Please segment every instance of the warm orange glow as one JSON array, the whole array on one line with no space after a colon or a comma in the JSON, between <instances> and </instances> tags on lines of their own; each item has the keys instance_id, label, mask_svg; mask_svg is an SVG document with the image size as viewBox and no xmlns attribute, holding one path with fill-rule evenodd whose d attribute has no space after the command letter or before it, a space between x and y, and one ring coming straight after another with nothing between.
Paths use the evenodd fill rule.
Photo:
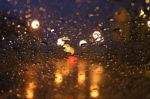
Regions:
<instances>
[{"instance_id":1,"label":"warm orange glow","mask_svg":"<svg viewBox=\"0 0 150 99\"><path fill-rule=\"evenodd\" d=\"M57 62L55 62L56 68L56 75L57 73L57 72L63 76L67 76L70 72L70 70L67 66L66 64L66 60L60 60Z\"/></svg>"},{"instance_id":2,"label":"warm orange glow","mask_svg":"<svg viewBox=\"0 0 150 99\"><path fill-rule=\"evenodd\" d=\"M68 67L66 66L64 66L62 70L62 75L64 76L68 76L68 75L70 71Z\"/></svg>"},{"instance_id":3,"label":"warm orange glow","mask_svg":"<svg viewBox=\"0 0 150 99\"><path fill-rule=\"evenodd\" d=\"M120 22L124 22L128 21L130 17L129 12L125 9L119 9L115 14L115 16L114 16L116 20Z\"/></svg>"},{"instance_id":4,"label":"warm orange glow","mask_svg":"<svg viewBox=\"0 0 150 99\"><path fill-rule=\"evenodd\" d=\"M34 95L34 90L36 87L35 83L34 82L30 82L27 87L26 92L26 98L29 99L33 99Z\"/></svg>"},{"instance_id":5,"label":"warm orange glow","mask_svg":"<svg viewBox=\"0 0 150 99\"><path fill-rule=\"evenodd\" d=\"M85 73L86 69L86 63L84 61L80 61L78 65L78 84L80 85L84 85L85 84L86 76L86 71Z\"/></svg>"},{"instance_id":6,"label":"warm orange glow","mask_svg":"<svg viewBox=\"0 0 150 99\"><path fill-rule=\"evenodd\" d=\"M146 4L150 3L150 0L145 0L145 3L148 3Z\"/></svg>"},{"instance_id":7,"label":"warm orange glow","mask_svg":"<svg viewBox=\"0 0 150 99\"><path fill-rule=\"evenodd\" d=\"M99 94L98 90L93 90L90 92L90 96L93 98L97 98L99 95Z\"/></svg>"},{"instance_id":8,"label":"warm orange glow","mask_svg":"<svg viewBox=\"0 0 150 99\"><path fill-rule=\"evenodd\" d=\"M56 71L55 76L55 82L58 86L59 85L62 83L63 79L63 78L62 74L58 71Z\"/></svg>"},{"instance_id":9,"label":"warm orange glow","mask_svg":"<svg viewBox=\"0 0 150 99\"><path fill-rule=\"evenodd\" d=\"M97 98L99 95L99 86L96 84L94 84L90 86L90 96L93 98Z\"/></svg>"},{"instance_id":10,"label":"warm orange glow","mask_svg":"<svg viewBox=\"0 0 150 99\"><path fill-rule=\"evenodd\" d=\"M103 70L102 66L96 65L92 64L94 65L91 65L90 76L90 96L93 98L95 98L99 97L99 86L101 82L102 78L102 74L104 70Z\"/></svg>"},{"instance_id":11,"label":"warm orange glow","mask_svg":"<svg viewBox=\"0 0 150 99\"><path fill-rule=\"evenodd\" d=\"M78 81L79 85L83 85L85 82L86 76L84 71L82 72L83 71L79 71L78 74Z\"/></svg>"},{"instance_id":12,"label":"warm orange glow","mask_svg":"<svg viewBox=\"0 0 150 99\"><path fill-rule=\"evenodd\" d=\"M101 75L103 72L103 68L100 66L93 65L93 67L91 69L90 76L90 80L91 84L99 84L102 78L101 79Z\"/></svg>"},{"instance_id":13,"label":"warm orange glow","mask_svg":"<svg viewBox=\"0 0 150 99\"><path fill-rule=\"evenodd\" d=\"M77 57L73 56L69 56L67 59L67 67L71 69L78 64L78 61Z\"/></svg>"}]
</instances>

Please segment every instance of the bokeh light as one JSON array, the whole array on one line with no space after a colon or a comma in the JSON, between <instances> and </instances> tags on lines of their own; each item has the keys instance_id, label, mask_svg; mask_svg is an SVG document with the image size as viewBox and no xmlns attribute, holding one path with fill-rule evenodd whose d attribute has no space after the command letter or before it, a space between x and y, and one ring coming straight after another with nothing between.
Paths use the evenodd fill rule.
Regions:
<instances>
[{"instance_id":1,"label":"bokeh light","mask_svg":"<svg viewBox=\"0 0 150 99\"><path fill-rule=\"evenodd\" d=\"M34 29L38 29L40 26L40 22L37 20L33 20L31 23L31 27Z\"/></svg>"},{"instance_id":2,"label":"bokeh light","mask_svg":"<svg viewBox=\"0 0 150 99\"><path fill-rule=\"evenodd\" d=\"M96 39L100 37L101 35L102 34L98 31L94 31L93 34L93 38Z\"/></svg>"},{"instance_id":3,"label":"bokeh light","mask_svg":"<svg viewBox=\"0 0 150 99\"><path fill-rule=\"evenodd\" d=\"M63 77L61 73L57 71L56 70L55 77L55 82L58 86L59 85L62 83L63 79Z\"/></svg>"},{"instance_id":4,"label":"bokeh light","mask_svg":"<svg viewBox=\"0 0 150 99\"><path fill-rule=\"evenodd\" d=\"M96 42L104 42L104 37L100 34L102 33L98 31L94 31L92 35L93 37Z\"/></svg>"},{"instance_id":5,"label":"bokeh light","mask_svg":"<svg viewBox=\"0 0 150 99\"><path fill-rule=\"evenodd\" d=\"M90 96L93 98L97 98L99 95L99 94L98 90L93 90L90 92Z\"/></svg>"},{"instance_id":6,"label":"bokeh light","mask_svg":"<svg viewBox=\"0 0 150 99\"><path fill-rule=\"evenodd\" d=\"M64 44L63 47L65 52L69 53L73 55L75 52L74 48L73 48L68 44Z\"/></svg>"},{"instance_id":7,"label":"bokeh light","mask_svg":"<svg viewBox=\"0 0 150 99\"><path fill-rule=\"evenodd\" d=\"M70 69L74 67L74 66L78 64L78 60L77 57L73 56L69 56L67 59L67 67L71 68Z\"/></svg>"},{"instance_id":8,"label":"bokeh light","mask_svg":"<svg viewBox=\"0 0 150 99\"><path fill-rule=\"evenodd\" d=\"M146 15L144 11L144 10L141 9L139 15L139 17L145 18L146 16Z\"/></svg>"},{"instance_id":9,"label":"bokeh light","mask_svg":"<svg viewBox=\"0 0 150 99\"><path fill-rule=\"evenodd\" d=\"M59 46L63 46L65 43L66 42L62 40L64 39L60 38L57 40L57 45Z\"/></svg>"},{"instance_id":10,"label":"bokeh light","mask_svg":"<svg viewBox=\"0 0 150 99\"><path fill-rule=\"evenodd\" d=\"M93 98L100 99L100 97L105 99L118 98L123 99L125 94L129 94L127 98L132 98L136 97L143 98L149 98L150 94L148 88L150 88L148 79L150 78L149 61L149 45L150 37L149 33L150 29L150 19L149 14L150 8L149 4L150 0L102 0L78 0L64 0L60 1L52 0L0 0L0 39L1 43L0 66L0 85L1 83L0 92L0 99L16 98L25 99L41 99L45 98L56 99L74 99L78 97L78 99L89 99ZM134 85L134 87L130 88L128 87Z\"/></svg>"},{"instance_id":11,"label":"bokeh light","mask_svg":"<svg viewBox=\"0 0 150 99\"><path fill-rule=\"evenodd\" d=\"M26 98L29 99L33 99L34 95L34 90L36 87L35 83L34 82L30 82L28 85L27 89L26 90Z\"/></svg>"},{"instance_id":12,"label":"bokeh light","mask_svg":"<svg viewBox=\"0 0 150 99\"><path fill-rule=\"evenodd\" d=\"M87 44L87 41L86 40L82 40L79 42L79 46L83 46Z\"/></svg>"}]
</instances>

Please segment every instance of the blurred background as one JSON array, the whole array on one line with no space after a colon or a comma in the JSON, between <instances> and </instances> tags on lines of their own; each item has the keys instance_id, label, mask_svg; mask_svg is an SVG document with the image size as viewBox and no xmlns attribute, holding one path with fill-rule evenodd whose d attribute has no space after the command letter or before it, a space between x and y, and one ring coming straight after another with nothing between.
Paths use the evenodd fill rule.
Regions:
<instances>
[{"instance_id":1,"label":"blurred background","mask_svg":"<svg viewBox=\"0 0 150 99\"><path fill-rule=\"evenodd\" d=\"M150 0L0 0L0 99L150 99Z\"/></svg>"}]
</instances>

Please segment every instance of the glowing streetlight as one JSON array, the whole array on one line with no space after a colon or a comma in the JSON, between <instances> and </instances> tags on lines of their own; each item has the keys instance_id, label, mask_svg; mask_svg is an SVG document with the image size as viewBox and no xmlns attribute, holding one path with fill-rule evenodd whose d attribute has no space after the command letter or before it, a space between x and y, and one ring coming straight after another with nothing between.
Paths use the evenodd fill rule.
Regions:
<instances>
[{"instance_id":1,"label":"glowing streetlight","mask_svg":"<svg viewBox=\"0 0 150 99\"><path fill-rule=\"evenodd\" d=\"M37 20L33 20L31 23L31 27L34 29L38 29L40 25L40 22Z\"/></svg>"}]
</instances>

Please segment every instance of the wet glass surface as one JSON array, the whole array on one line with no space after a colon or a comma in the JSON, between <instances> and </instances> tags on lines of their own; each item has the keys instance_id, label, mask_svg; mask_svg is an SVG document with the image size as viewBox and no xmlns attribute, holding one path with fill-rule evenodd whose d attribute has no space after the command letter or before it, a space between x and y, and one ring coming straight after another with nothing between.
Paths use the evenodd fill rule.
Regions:
<instances>
[{"instance_id":1,"label":"wet glass surface","mask_svg":"<svg viewBox=\"0 0 150 99\"><path fill-rule=\"evenodd\" d=\"M150 99L150 0L0 0L0 99Z\"/></svg>"}]
</instances>

